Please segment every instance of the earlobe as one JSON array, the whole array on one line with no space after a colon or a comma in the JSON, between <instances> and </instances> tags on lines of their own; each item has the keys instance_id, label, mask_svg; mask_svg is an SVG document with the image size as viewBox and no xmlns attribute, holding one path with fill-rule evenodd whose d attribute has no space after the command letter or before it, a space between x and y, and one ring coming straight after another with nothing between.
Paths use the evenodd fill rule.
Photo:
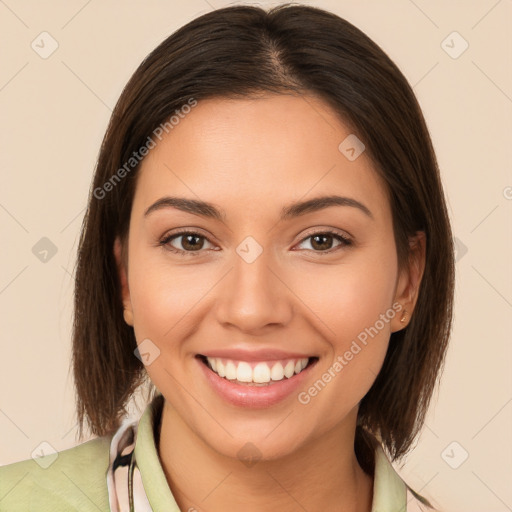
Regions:
<instances>
[{"instance_id":1,"label":"earlobe","mask_svg":"<svg viewBox=\"0 0 512 512\"><path fill-rule=\"evenodd\" d=\"M406 308L402 302L396 300L394 303L394 307L396 314L390 323L391 327L391 333L399 331L405 328L408 324L411 318L410 311Z\"/></svg>"},{"instance_id":2,"label":"earlobe","mask_svg":"<svg viewBox=\"0 0 512 512\"><path fill-rule=\"evenodd\" d=\"M402 270L398 283L395 298L395 303L399 303L401 307L392 324L392 332L399 331L407 326L412 316L418 297L425 266L426 250L426 237L424 232L417 232L415 236L409 239L409 249L408 266Z\"/></svg>"},{"instance_id":3,"label":"earlobe","mask_svg":"<svg viewBox=\"0 0 512 512\"><path fill-rule=\"evenodd\" d=\"M116 237L113 250L117 266L119 281L121 289L121 296L124 308L123 315L125 321L128 325L133 326L133 314L128 283L126 263L123 253L123 246L119 237Z\"/></svg>"},{"instance_id":4,"label":"earlobe","mask_svg":"<svg viewBox=\"0 0 512 512\"><path fill-rule=\"evenodd\" d=\"M131 310L125 307L125 308L123 311L123 316L126 323L127 324L133 327L133 314Z\"/></svg>"}]
</instances>

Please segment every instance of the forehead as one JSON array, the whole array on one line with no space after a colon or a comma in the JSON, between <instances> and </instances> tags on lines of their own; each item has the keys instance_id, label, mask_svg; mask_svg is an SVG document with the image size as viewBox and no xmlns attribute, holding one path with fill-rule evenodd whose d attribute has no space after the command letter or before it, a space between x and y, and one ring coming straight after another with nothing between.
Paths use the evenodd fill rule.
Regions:
<instances>
[{"instance_id":1,"label":"forehead","mask_svg":"<svg viewBox=\"0 0 512 512\"><path fill-rule=\"evenodd\" d=\"M140 169L134 205L138 209L146 207L165 195L180 195L219 204L229 214L230 207L242 206L263 211L274 206L281 208L290 201L331 194L338 194L368 203L371 198L372 210L384 214L388 209L386 189L383 182L374 169L370 158L363 152L354 161L346 157L344 141L352 141L354 136L349 127L327 104L312 96L267 95L262 97L241 99L215 98L201 101L175 124L161 140L155 139L156 145L145 158Z\"/></svg>"}]
</instances>

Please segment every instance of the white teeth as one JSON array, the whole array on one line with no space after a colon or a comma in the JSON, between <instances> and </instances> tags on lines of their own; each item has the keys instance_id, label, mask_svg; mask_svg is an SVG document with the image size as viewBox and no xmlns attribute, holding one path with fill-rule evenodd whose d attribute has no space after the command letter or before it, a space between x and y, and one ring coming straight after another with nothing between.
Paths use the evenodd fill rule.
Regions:
<instances>
[{"instance_id":1,"label":"white teeth","mask_svg":"<svg viewBox=\"0 0 512 512\"><path fill-rule=\"evenodd\" d=\"M216 361L217 365L217 369L216 372L217 372L219 376L224 377L226 376L225 372L224 365L220 359Z\"/></svg>"},{"instance_id":2,"label":"white teeth","mask_svg":"<svg viewBox=\"0 0 512 512\"><path fill-rule=\"evenodd\" d=\"M237 377L237 369L235 365L234 365L232 361L228 361L224 368L225 370L225 378L232 380L236 379Z\"/></svg>"},{"instance_id":3,"label":"white teeth","mask_svg":"<svg viewBox=\"0 0 512 512\"><path fill-rule=\"evenodd\" d=\"M244 362L239 362L236 374L236 379L241 382L251 382L252 380L252 371L251 367L248 363Z\"/></svg>"},{"instance_id":4,"label":"white teeth","mask_svg":"<svg viewBox=\"0 0 512 512\"><path fill-rule=\"evenodd\" d=\"M292 377L294 375L295 371L295 365L293 361L289 361L284 368L284 375L288 378Z\"/></svg>"},{"instance_id":5,"label":"white teeth","mask_svg":"<svg viewBox=\"0 0 512 512\"><path fill-rule=\"evenodd\" d=\"M265 362L259 362L253 368L249 362L229 360L217 358L206 357L210 368L220 376L229 380L236 380L246 383L257 383L261 384L273 381L279 381L285 378L290 378L295 374L300 373L308 364L309 358L289 360L285 362L284 367L282 362L269 363Z\"/></svg>"},{"instance_id":6,"label":"white teeth","mask_svg":"<svg viewBox=\"0 0 512 512\"><path fill-rule=\"evenodd\" d=\"M283 379L284 377L284 372L282 364L278 363L272 367L271 372L271 379L274 381L279 381Z\"/></svg>"},{"instance_id":7,"label":"white teeth","mask_svg":"<svg viewBox=\"0 0 512 512\"><path fill-rule=\"evenodd\" d=\"M253 372L252 380L257 383L265 383L270 381L271 374L270 369L268 365L264 363L258 363L254 369Z\"/></svg>"}]
</instances>

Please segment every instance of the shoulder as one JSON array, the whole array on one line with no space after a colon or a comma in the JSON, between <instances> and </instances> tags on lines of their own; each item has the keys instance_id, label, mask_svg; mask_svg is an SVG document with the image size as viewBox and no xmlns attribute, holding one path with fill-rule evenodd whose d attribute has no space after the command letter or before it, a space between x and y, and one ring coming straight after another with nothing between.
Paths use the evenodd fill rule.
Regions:
<instances>
[{"instance_id":1,"label":"shoulder","mask_svg":"<svg viewBox=\"0 0 512 512\"><path fill-rule=\"evenodd\" d=\"M0 467L0 512L7 511L12 512L29 510L34 511L50 511L54 512L65 511L110 511L106 478L109 461L109 451L111 436L105 436L88 441L70 449L40 457L19 462Z\"/></svg>"}]
</instances>

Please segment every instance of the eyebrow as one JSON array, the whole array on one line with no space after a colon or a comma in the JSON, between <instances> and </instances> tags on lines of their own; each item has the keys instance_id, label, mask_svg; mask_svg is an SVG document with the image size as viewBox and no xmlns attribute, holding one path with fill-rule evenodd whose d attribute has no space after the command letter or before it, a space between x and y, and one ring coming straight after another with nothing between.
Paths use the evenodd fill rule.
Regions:
<instances>
[{"instance_id":1,"label":"eyebrow","mask_svg":"<svg viewBox=\"0 0 512 512\"><path fill-rule=\"evenodd\" d=\"M363 204L355 199L334 195L329 195L293 203L282 208L280 216L280 220L287 220L334 206L346 206L355 208L361 211L372 220L373 218L371 211ZM214 204L200 200L190 199L182 197L166 196L161 198L147 208L144 214L146 216L155 211L166 208L173 208L196 215L221 221L225 221L226 217L225 211L216 207Z\"/></svg>"}]
</instances>

